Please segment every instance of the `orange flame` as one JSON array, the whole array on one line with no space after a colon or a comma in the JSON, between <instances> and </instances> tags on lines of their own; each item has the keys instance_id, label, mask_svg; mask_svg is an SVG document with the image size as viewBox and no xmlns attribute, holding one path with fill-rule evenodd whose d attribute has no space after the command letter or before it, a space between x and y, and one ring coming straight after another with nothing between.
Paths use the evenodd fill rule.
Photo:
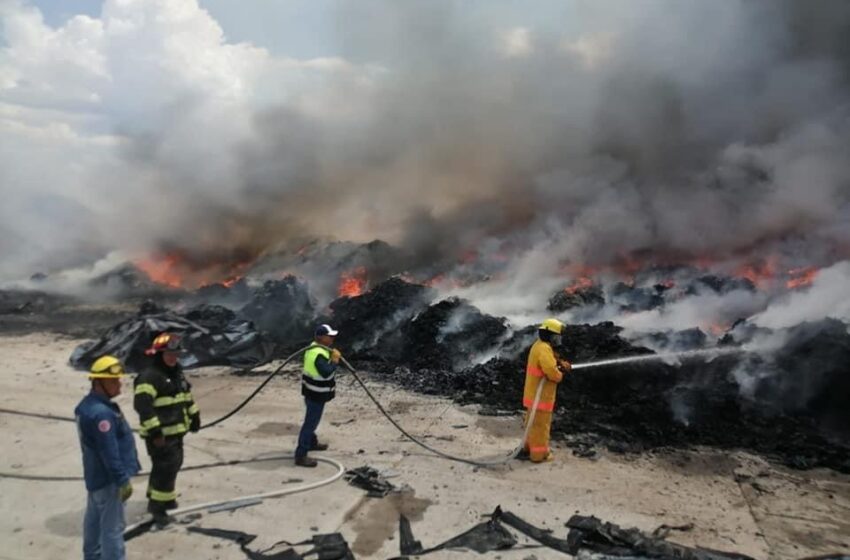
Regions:
<instances>
[{"instance_id":1,"label":"orange flame","mask_svg":"<svg viewBox=\"0 0 850 560\"><path fill-rule=\"evenodd\" d=\"M763 288L775 279L776 275L776 259L772 257L764 261L741 265L735 272L735 275L750 280L756 287Z\"/></svg>"},{"instance_id":2,"label":"orange flame","mask_svg":"<svg viewBox=\"0 0 850 560\"><path fill-rule=\"evenodd\" d=\"M711 335L716 336L720 336L728 332L732 325L717 323L707 324L706 329Z\"/></svg>"},{"instance_id":3,"label":"orange flame","mask_svg":"<svg viewBox=\"0 0 850 560\"><path fill-rule=\"evenodd\" d=\"M588 289L594 286L594 282L590 277L582 276L577 279L573 284L565 288L564 291L569 294L574 294L580 291Z\"/></svg>"},{"instance_id":4,"label":"orange flame","mask_svg":"<svg viewBox=\"0 0 850 560\"><path fill-rule=\"evenodd\" d=\"M200 264L192 262L177 251L149 256L136 260L134 263L138 269L145 273L152 282L178 289L194 289L218 284L230 288L243 277L243 272L250 265L250 261L223 264L218 262Z\"/></svg>"},{"instance_id":5,"label":"orange flame","mask_svg":"<svg viewBox=\"0 0 850 560\"><path fill-rule=\"evenodd\" d=\"M366 274L366 268L361 266L350 271L344 272L341 275L338 287L338 296L343 297L352 297L361 295L365 290L367 281Z\"/></svg>"},{"instance_id":6,"label":"orange flame","mask_svg":"<svg viewBox=\"0 0 850 560\"><path fill-rule=\"evenodd\" d=\"M819 271L816 267L805 267L790 270L788 274L791 278L786 283L787 289L797 289L810 286L818 275Z\"/></svg>"},{"instance_id":7,"label":"orange flame","mask_svg":"<svg viewBox=\"0 0 850 560\"><path fill-rule=\"evenodd\" d=\"M163 255L161 258L148 257L139 260L134 263L139 269L147 275L150 280L158 284L162 284L174 288L179 288L183 287L183 279L178 270L181 262L180 256L175 253Z\"/></svg>"}]
</instances>

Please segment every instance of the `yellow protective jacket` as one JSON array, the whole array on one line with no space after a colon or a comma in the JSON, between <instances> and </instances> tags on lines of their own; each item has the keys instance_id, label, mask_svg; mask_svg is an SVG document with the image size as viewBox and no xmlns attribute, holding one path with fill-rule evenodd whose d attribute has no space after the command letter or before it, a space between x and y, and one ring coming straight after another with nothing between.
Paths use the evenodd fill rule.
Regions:
<instances>
[{"instance_id":1,"label":"yellow protective jacket","mask_svg":"<svg viewBox=\"0 0 850 560\"><path fill-rule=\"evenodd\" d=\"M532 346L529 353L527 364L523 400L523 406L530 409L533 405L539 384L544 379L548 380L542 391L537 411L553 412L556 398L557 384L562 381L563 375L558 366L558 361L550 344L538 339Z\"/></svg>"}]
</instances>

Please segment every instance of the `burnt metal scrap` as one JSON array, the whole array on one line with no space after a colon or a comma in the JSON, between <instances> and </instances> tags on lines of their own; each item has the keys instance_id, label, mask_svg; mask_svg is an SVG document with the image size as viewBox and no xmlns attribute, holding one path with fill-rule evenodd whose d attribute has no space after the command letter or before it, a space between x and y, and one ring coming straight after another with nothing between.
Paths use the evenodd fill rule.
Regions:
<instances>
[{"instance_id":1,"label":"burnt metal scrap","mask_svg":"<svg viewBox=\"0 0 850 560\"><path fill-rule=\"evenodd\" d=\"M573 515L566 524L570 530L566 540L569 553L575 555L578 551L583 549L611 556L633 556L677 560L753 560L749 556L703 548L686 546L669 542L662 537L647 534L635 528L625 529L613 523L605 522L591 516ZM502 518L507 525L515 526L512 522L504 517L505 513Z\"/></svg>"},{"instance_id":2,"label":"burnt metal scrap","mask_svg":"<svg viewBox=\"0 0 850 560\"><path fill-rule=\"evenodd\" d=\"M144 362L144 351L158 333L168 331L182 334L185 353L180 360L187 369L216 365L228 365L241 368L252 367L265 362L272 356L273 346L260 335L251 322L236 318L228 309L207 305L180 314L165 310L146 302L137 315L110 328L100 339L80 344L70 356L70 364L77 369L88 369L94 360L105 354L113 355L122 360L129 371L136 371Z\"/></svg>"},{"instance_id":3,"label":"burnt metal scrap","mask_svg":"<svg viewBox=\"0 0 850 560\"><path fill-rule=\"evenodd\" d=\"M367 491L367 496L372 497L380 498L384 497L388 494L398 489L391 483L375 468L367 466L363 466L353 469L347 470L343 475L350 485L360 488Z\"/></svg>"},{"instance_id":4,"label":"burnt metal scrap","mask_svg":"<svg viewBox=\"0 0 850 560\"><path fill-rule=\"evenodd\" d=\"M646 534L635 528L625 529L615 524L603 522L594 517L575 515L566 523L569 530L566 540L555 536L550 531L539 528L511 512L497 507L491 516L491 521L499 522L512 528L533 540L549 548L568 555L575 556L588 552L614 557L650 558L676 560L752 560L749 556L696 547L689 547L664 540L669 531L657 531L653 534Z\"/></svg>"},{"instance_id":5,"label":"burnt metal scrap","mask_svg":"<svg viewBox=\"0 0 850 560\"><path fill-rule=\"evenodd\" d=\"M469 550L482 554L488 552L513 548L517 543L516 538L495 517L476 525L468 530L437 545L426 549L414 536L409 520L402 514L399 520L400 544L400 559L411 555L420 556L443 550Z\"/></svg>"}]
</instances>

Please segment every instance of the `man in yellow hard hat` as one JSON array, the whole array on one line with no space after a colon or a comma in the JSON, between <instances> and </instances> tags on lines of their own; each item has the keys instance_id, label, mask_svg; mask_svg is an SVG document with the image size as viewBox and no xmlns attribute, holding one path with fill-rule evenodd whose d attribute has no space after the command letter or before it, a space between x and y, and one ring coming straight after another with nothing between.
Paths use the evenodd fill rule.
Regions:
<instances>
[{"instance_id":1,"label":"man in yellow hard hat","mask_svg":"<svg viewBox=\"0 0 850 560\"><path fill-rule=\"evenodd\" d=\"M531 462L543 462L552 460L552 454L549 446L551 421L555 405L557 386L563 379L563 375L572 368L567 360L558 360L553 349L561 344L561 336L564 326L558 319L548 318L540 325L538 331L538 339L530 348L527 364L523 400L523 405L526 409L526 421L530 418L535 399L540 383L544 384L524 448L524 452L521 456L530 458Z\"/></svg>"},{"instance_id":2,"label":"man in yellow hard hat","mask_svg":"<svg viewBox=\"0 0 850 560\"><path fill-rule=\"evenodd\" d=\"M75 415L82 452L85 483L88 495L84 521L83 552L84 560L125 560L125 550L123 534L125 526L124 503L132 494L131 477L140 471L133 434L118 405L111 400L121 392L121 377L125 374L122 365L118 359L112 356L102 356L93 363L90 369L91 391L75 408Z\"/></svg>"}]
</instances>

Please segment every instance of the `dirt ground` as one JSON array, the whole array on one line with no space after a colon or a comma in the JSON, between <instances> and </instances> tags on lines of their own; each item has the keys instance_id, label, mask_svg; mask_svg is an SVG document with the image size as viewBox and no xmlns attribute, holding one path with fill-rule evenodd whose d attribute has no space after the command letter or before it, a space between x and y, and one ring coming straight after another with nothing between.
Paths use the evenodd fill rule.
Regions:
<instances>
[{"instance_id":1,"label":"dirt ground","mask_svg":"<svg viewBox=\"0 0 850 560\"><path fill-rule=\"evenodd\" d=\"M427 548L470 528L499 505L563 538L566 534L565 521L575 512L650 531L661 525L694 524L693 530L671 535L676 542L743 553L758 558L794 558L850 551L850 476L827 471L793 472L743 452L722 453L709 450L677 451L638 456L602 455L594 460L575 458L567 448L556 447L557 461L543 465L515 462L499 469L480 469L430 456L402 438L357 388L343 378L336 400L327 407L319 435L332 446L324 455L352 468L367 465L391 471L393 484L410 486L408 491L382 499L366 498L364 492L340 481L313 491L275 499L231 512L206 513L192 525L244 531L258 536L251 548L260 549L282 540L301 542L316 533L342 532L358 558L387 558L399 555L398 513L408 516L415 535ZM81 481L43 482L0 477L0 559L30 560L80 557L82 518L86 492ZM55 334L35 333L22 336L0 335L0 408L68 417L87 390L86 376L67 367L67 358L78 340ZM291 453L303 411L296 371L276 380L237 417L186 439L186 465ZM513 448L522 432L518 417L479 417L474 407L459 407L448 400L417 395L372 382L376 392L407 429L448 452L470 457L494 457ZM70 476L81 475L80 451L74 424L0 412L0 473ZM297 469L290 461L280 460L181 473L178 483L181 506L259 493L329 476L334 470L324 464L316 469ZM186 532L186 525L178 524L162 531L145 534L127 543L129 558L240 559L246 556L231 542ZM224 368L212 368L189 374L205 421L223 415L255 388L261 377L232 377ZM565 557L548 548L493 552L487 556L511 559ZM128 508L129 522L142 518L146 480L138 478ZM139 424L131 406L130 379L118 401L133 425ZM142 443L138 444L143 468L150 467ZM445 552L433 557L464 557L470 553Z\"/></svg>"}]
</instances>

